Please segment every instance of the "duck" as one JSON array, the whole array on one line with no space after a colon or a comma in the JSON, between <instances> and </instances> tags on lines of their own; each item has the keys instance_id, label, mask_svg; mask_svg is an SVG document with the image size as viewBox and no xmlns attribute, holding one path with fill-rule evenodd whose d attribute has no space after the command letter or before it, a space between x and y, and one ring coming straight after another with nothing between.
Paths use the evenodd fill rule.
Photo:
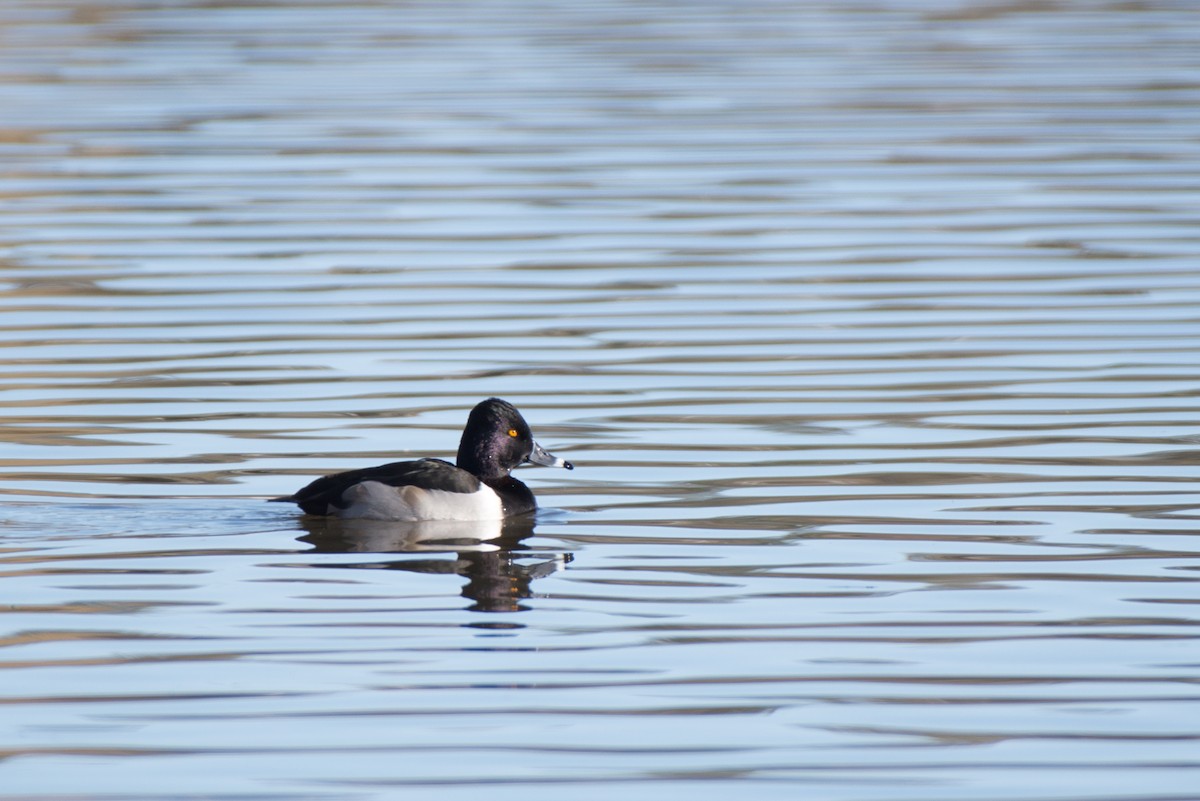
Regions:
<instances>
[{"instance_id":1,"label":"duck","mask_svg":"<svg viewBox=\"0 0 1200 801\"><path fill-rule=\"evenodd\" d=\"M530 514L538 508L531 489L510 474L515 467L527 463L573 470L573 464L546 451L533 438L531 429L517 408L507 401L494 397L481 401L470 412L460 441L455 464L435 457L404 461L332 474L317 479L293 494L272 501L296 503L305 514L341 518L416 522L437 520L486 521Z\"/></svg>"}]
</instances>

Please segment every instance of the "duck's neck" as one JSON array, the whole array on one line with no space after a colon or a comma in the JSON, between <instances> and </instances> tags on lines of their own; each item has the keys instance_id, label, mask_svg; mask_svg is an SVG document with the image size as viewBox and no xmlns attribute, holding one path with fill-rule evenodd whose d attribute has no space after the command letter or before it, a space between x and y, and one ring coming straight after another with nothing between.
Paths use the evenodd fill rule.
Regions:
<instances>
[{"instance_id":1,"label":"duck's neck","mask_svg":"<svg viewBox=\"0 0 1200 801\"><path fill-rule=\"evenodd\" d=\"M500 469L495 460L490 458L478 448L474 448L463 442L460 446L456 458L456 463L458 467L476 476L486 482L498 481L508 476L507 472Z\"/></svg>"}]
</instances>

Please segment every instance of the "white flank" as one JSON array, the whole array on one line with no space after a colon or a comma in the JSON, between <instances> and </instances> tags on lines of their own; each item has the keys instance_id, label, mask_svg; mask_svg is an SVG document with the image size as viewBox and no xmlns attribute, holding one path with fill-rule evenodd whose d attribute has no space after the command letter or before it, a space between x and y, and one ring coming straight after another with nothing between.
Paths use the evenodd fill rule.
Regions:
<instances>
[{"instance_id":1,"label":"white flank","mask_svg":"<svg viewBox=\"0 0 1200 801\"><path fill-rule=\"evenodd\" d=\"M470 520L498 520L504 517L501 499L489 486L481 484L480 489L473 493L459 493L408 486L398 487L367 480L353 486L344 492L342 498L350 503L344 510L331 506L329 512L339 517L397 521Z\"/></svg>"}]
</instances>

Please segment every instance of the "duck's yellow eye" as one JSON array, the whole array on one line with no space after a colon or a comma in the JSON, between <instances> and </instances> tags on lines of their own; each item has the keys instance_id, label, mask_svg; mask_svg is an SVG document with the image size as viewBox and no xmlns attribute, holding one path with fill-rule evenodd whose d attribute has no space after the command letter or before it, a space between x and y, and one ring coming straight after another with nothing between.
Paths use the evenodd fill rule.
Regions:
<instances>
[{"instance_id":1,"label":"duck's yellow eye","mask_svg":"<svg viewBox=\"0 0 1200 801\"><path fill-rule=\"evenodd\" d=\"M509 437L516 438L518 435L518 431L515 429L509 429L507 433Z\"/></svg>"}]
</instances>

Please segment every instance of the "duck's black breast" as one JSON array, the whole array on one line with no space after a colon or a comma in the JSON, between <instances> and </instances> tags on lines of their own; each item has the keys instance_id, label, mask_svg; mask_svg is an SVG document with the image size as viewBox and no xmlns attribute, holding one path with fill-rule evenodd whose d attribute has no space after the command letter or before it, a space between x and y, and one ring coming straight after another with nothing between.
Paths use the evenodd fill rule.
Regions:
<instances>
[{"instance_id":1,"label":"duck's black breast","mask_svg":"<svg viewBox=\"0 0 1200 801\"><path fill-rule=\"evenodd\" d=\"M413 486L423 489L465 494L479 492L482 482L476 476L441 459L422 459L413 461L397 462L334 474L317 479L291 496L277 500L295 502L307 514L322 515L330 513L331 508L344 509L351 504L343 496L348 489L364 482L374 482L396 487ZM532 494L519 482L515 482L522 487L532 502ZM499 488L492 487L505 499Z\"/></svg>"},{"instance_id":2,"label":"duck's black breast","mask_svg":"<svg viewBox=\"0 0 1200 801\"><path fill-rule=\"evenodd\" d=\"M505 477L484 482L499 496L505 517L525 514L535 511L537 507L535 498L531 490L522 482L510 476Z\"/></svg>"}]
</instances>

